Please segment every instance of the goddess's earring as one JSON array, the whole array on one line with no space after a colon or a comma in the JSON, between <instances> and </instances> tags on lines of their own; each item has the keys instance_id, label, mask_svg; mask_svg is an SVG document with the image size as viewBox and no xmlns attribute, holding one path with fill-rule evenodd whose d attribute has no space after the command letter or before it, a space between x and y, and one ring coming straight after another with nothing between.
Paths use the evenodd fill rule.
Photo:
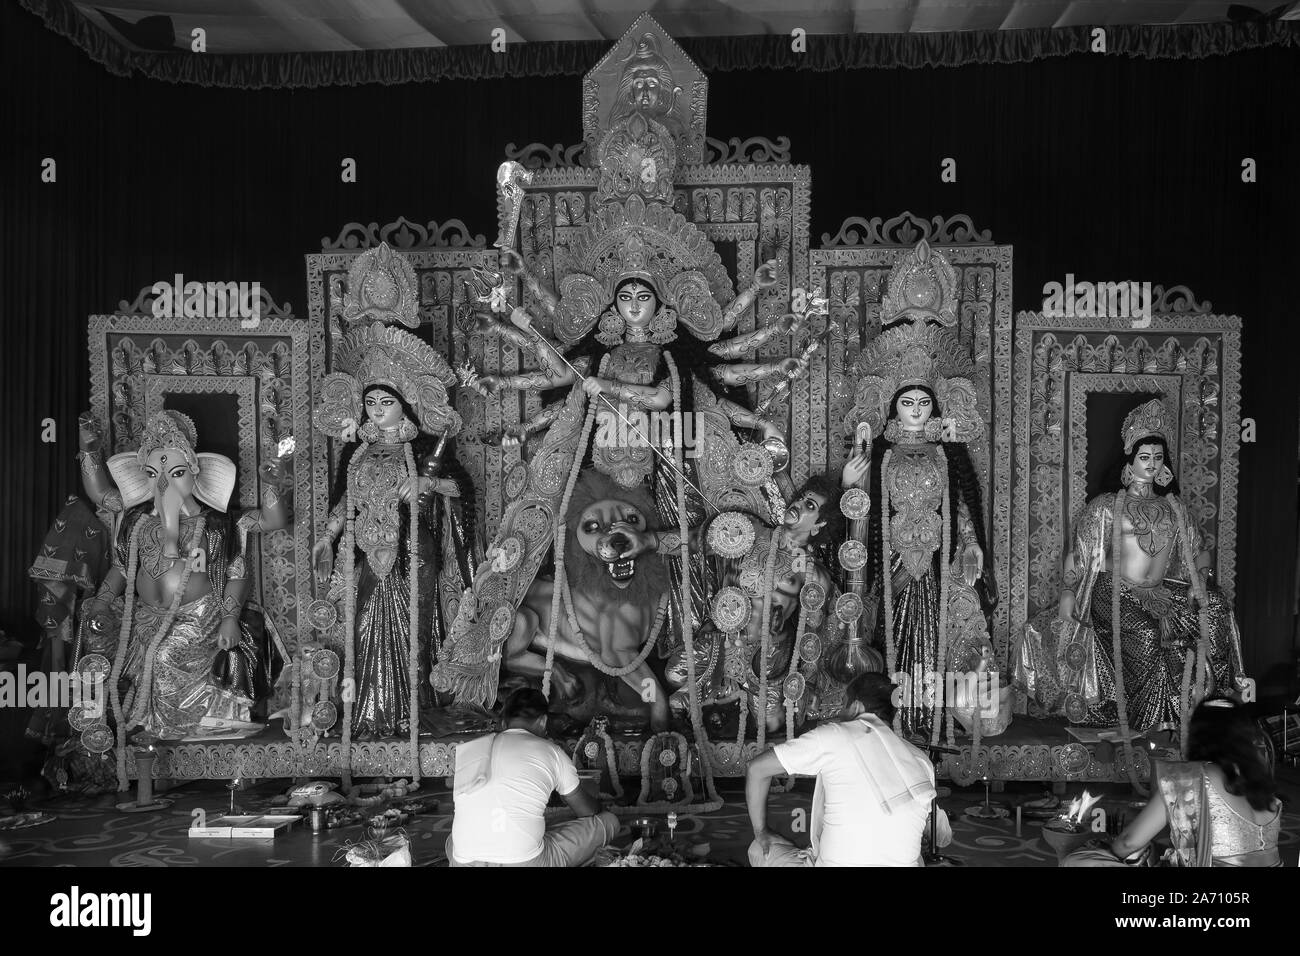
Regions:
<instances>
[{"instance_id":1,"label":"goddess's earring","mask_svg":"<svg viewBox=\"0 0 1300 956\"><path fill-rule=\"evenodd\" d=\"M676 323L675 313L665 308L659 311L652 320L649 326L649 338L652 343L659 344L668 344L677 338L675 331Z\"/></svg>"},{"instance_id":2,"label":"goddess's earring","mask_svg":"<svg viewBox=\"0 0 1300 956\"><path fill-rule=\"evenodd\" d=\"M1161 487L1166 487L1172 483L1174 479L1174 475L1167 465L1163 465L1154 482Z\"/></svg>"},{"instance_id":3,"label":"goddess's earring","mask_svg":"<svg viewBox=\"0 0 1300 956\"><path fill-rule=\"evenodd\" d=\"M1127 488L1130 485L1134 482L1134 478L1131 465L1126 464L1121 472L1120 479L1121 485Z\"/></svg>"},{"instance_id":4,"label":"goddess's earring","mask_svg":"<svg viewBox=\"0 0 1300 956\"><path fill-rule=\"evenodd\" d=\"M616 311L610 310L605 313L600 320L596 339L608 347L618 346L623 340L626 328L625 320Z\"/></svg>"}]
</instances>

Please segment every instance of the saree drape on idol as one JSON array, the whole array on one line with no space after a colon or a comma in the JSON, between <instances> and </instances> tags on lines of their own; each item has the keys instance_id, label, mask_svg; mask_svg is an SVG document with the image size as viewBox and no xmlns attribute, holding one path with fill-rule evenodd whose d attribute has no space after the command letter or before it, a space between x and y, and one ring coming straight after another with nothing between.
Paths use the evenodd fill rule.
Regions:
<instances>
[{"instance_id":1,"label":"saree drape on idol","mask_svg":"<svg viewBox=\"0 0 1300 956\"><path fill-rule=\"evenodd\" d=\"M1170 848L1164 853L1163 864L1180 867L1278 867L1282 866L1277 844L1281 822L1281 809L1277 810L1270 821L1262 825L1243 818L1224 798L1209 780L1203 763L1157 761L1154 766L1159 797L1166 805ZM1073 852L1062 861L1063 866L1080 867L1121 865L1114 855L1102 848L1089 848Z\"/></svg>"},{"instance_id":2,"label":"saree drape on idol","mask_svg":"<svg viewBox=\"0 0 1300 956\"><path fill-rule=\"evenodd\" d=\"M162 638L156 650L147 700L138 693L146 674L147 652L165 619L167 610L136 599L123 672L130 685L122 700L129 727L142 725L147 734L163 739L178 739L198 733L231 728L247 730L253 703L268 694L280 662L259 606L248 602L241 613L239 645L225 653L217 645L229 564L243 553L245 546L230 516L203 508L205 571L211 593L180 606L166 636ZM156 520L148 503L126 513L119 530L115 560L123 570L128 564L127 545L137 522ZM111 658L115 650L105 647L101 650Z\"/></svg>"},{"instance_id":3,"label":"saree drape on idol","mask_svg":"<svg viewBox=\"0 0 1300 956\"><path fill-rule=\"evenodd\" d=\"M1115 494L1104 494L1090 501L1076 527L1072 554L1079 573L1074 621L1066 622L1059 634L1051 634L1044 619L1044 633L1029 627L1016 660L1017 684L1048 710L1062 713L1075 723L1110 727L1117 723L1113 626L1113 572L1105 567L1110 560ZM1176 521L1168 548L1172 548L1164 582L1156 587L1139 587L1119 577L1121 649L1128 724L1136 732L1161 724L1178 724L1183 675L1189 650L1194 656L1200 633L1199 617L1192 605L1191 574L1196 572L1185 565L1181 524ZM1239 631L1230 605L1217 588L1207 587L1209 622L1207 662L1219 691L1234 690L1243 672ZM1187 545L1194 556L1202 549L1201 538L1190 520Z\"/></svg>"},{"instance_id":4,"label":"saree drape on idol","mask_svg":"<svg viewBox=\"0 0 1300 956\"><path fill-rule=\"evenodd\" d=\"M895 666L896 672L907 676L899 678L902 699L899 712L903 737L916 736L929 739L937 711L936 704L937 695L936 674L941 681L946 667L939 663L940 609L940 583L933 565L919 578L914 578L904 566L902 555L894 551L891 556ZM879 614L877 619L883 629L884 615ZM881 630L880 643L889 638Z\"/></svg>"},{"instance_id":5,"label":"saree drape on idol","mask_svg":"<svg viewBox=\"0 0 1300 956\"><path fill-rule=\"evenodd\" d=\"M403 736L410 733L410 685L409 662L411 603L408 548L409 504L399 508L397 556L386 574L380 576L359 549L355 558L356 617L355 652L356 697L352 713L353 738ZM418 529L418 583L419 705L422 713L431 709L435 702L427 679L447 630L448 602L455 602L471 579L474 557L461 509L438 495L422 508Z\"/></svg>"},{"instance_id":6,"label":"saree drape on idol","mask_svg":"<svg viewBox=\"0 0 1300 956\"><path fill-rule=\"evenodd\" d=\"M132 685L123 700L124 713L128 714L128 726L142 726L147 733L161 739L179 739L206 729L215 730L249 722L252 700L217 685L210 672L219 649L220 602L216 595L210 594L179 607L167 633L158 645L153 661L150 691L147 696L139 694L146 669L146 653L168 615L167 609L136 601L130 642L124 669Z\"/></svg>"}]
</instances>

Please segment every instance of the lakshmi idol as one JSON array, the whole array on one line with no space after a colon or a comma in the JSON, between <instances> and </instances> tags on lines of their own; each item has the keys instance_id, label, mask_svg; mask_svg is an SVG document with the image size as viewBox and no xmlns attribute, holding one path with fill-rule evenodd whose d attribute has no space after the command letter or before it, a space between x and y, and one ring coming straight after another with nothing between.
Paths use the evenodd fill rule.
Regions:
<instances>
[{"instance_id":1,"label":"lakshmi idol","mask_svg":"<svg viewBox=\"0 0 1300 956\"><path fill-rule=\"evenodd\" d=\"M351 705L344 738L416 737L422 698L429 707L433 702L425 681L446 632L448 611L472 576L475 558L472 518L462 506L472 492L467 476L447 453L447 442L460 430L461 418L448 404L448 388L456 378L441 355L417 336L378 322L349 331L336 355L334 372L325 377L315 418L318 429L344 443L326 533L313 547L312 558L318 580L342 604L341 639L345 651L344 704ZM361 264L404 271L391 255L382 262Z\"/></svg>"},{"instance_id":2,"label":"lakshmi idol","mask_svg":"<svg viewBox=\"0 0 1300 956\"><path fill-rule=\"evenodd\" d=\"M1154 399L1133 409L1124 420L1121 435L1123 456L1117 491L1092 498L1078 521L1072 545L1063 562L1064 579L1055 628L1063 661L1064 710L1072 721L1110 726L1118 722L1140 731L1177 727L1199 700L1215 692L1235 691L1235 679L1243 676L1239 632L1230 607L1212 580L1212 559L1185 504L1180 500L1169 447L1170 432L1161 400ZM1081 670L1096 669L1079 681L1071 680L1077 661Z\"/></svg>"},{"instance_id":3,"label":"lakshmi idol","mask_svg":"<svg viewBox=\"0 0 1300 956\"><path fill-rule=\"evenodd\" d=\"M95 449L83 449L83 475L95 504L121 514L112 566L87 617L100 618L119 597L126 597L110 686L120 751L130 728L141 727L147 739L176 739L198 734L253 732L261 727L248 721L255 691L249 684L260 663L253 620L244 614L249 592L247 533L284 527L286 517L277 496L263 497L268 507L233 522L226 512L236 481L236 465L220 454L196 453L197 435L193 421L176 411L160 411L148 419L138 451L113 455L107 462L108 481ZM226 688L212 676L214 661L222 651L230 652L236 677Z\"/></svg>"},{"instance_id":4,"label":"lakshmi idol","mask_svg":"<svg viewBox=\"0 0 1300 956\"><path fill-rule=\"evenodd\" d=\"M857 445L842 474L844 487L869 489L869 513L852 527L865 527L865 578L868 602L876 609L876 631L888 672L901 685L903 697L896 721L904 733L937 742L944 711L955 703L943 697L948 672L966 674L992 662L992 645L974 588L982 579L987 594L993 596L981 491L967 443L979 438L984 428L975 406L970 363L957 339L945 327L954 324L955 276L950 265L923 242L894 267L882 305L882 323L887 327L860 354L857 401L846 425L853 428Z\"/></svg>"}]
</instances>

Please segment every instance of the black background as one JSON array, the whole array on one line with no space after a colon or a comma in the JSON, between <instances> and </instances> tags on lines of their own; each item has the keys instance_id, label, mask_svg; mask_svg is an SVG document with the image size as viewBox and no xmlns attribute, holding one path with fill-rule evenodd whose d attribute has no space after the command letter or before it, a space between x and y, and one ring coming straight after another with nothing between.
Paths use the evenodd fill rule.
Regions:
<instances>
[{"instance_id":1,"label":"black background","mask_svg":"<svg viewBox=\"0 0 1300 956\"><path fill-rule=\"evenodd\" d=\"M1189 285L1197 297L1244 319L1243 414L1258 423L1258 442L1241 447L1237 602L1248 668L1271 692L1283 692L1292 675L1292 621L1296 573L1297 333L1295 318L1300 173L1300 55L1278 47L1206 59L1168 61L1089 53L1024 64L832 72L734 71L711 76L708 131L713 137L790 136L794 161L813 166L812 245L848 216L967 214L999 242L1014 244L1015 309L1039 308L1043 283L1076 277ZM220 90L111 76L30 14L0 5L3 69L0 296L0 627L32 636L35 591L25 571L65 497L77 491L76 416L89 403L85 321L178 271L193 279L260 281L276 300L305 315L304 257L348 223L463 219L472 232L495 238L494 172L509 142L577 143L581 138L580 81L576 76L463 81L296 91ZM41 421L50 416L59 424L59 442L41 444ZM359 182L340 182L342 158L357 159ZM57 184L40 182L42 158L58 162ZM1242 158L1258 161L1258 183L1241 182ZM940 162L957 159L958 182L940 182Z\"/></svg>"}]
</instances>

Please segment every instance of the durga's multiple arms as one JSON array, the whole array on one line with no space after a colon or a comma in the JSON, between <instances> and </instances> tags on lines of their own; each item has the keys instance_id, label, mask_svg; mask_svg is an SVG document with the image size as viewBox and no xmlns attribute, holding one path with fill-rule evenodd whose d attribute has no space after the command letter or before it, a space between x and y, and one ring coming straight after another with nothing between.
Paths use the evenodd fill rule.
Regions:
<instances>
[{"instance_id":1,"label":"durga's multiple arms","mask_svg":"<svg viewBox=\"0 0 1300 956\"><path fill-rule=\"evenodd\" d=\"M710 353L723 359L733 360L760 348L778 336L791 334L798 331L799 321L792 315L787 315L779 321L765 327L712 344L707 348Z\"/></svg>"},{"instance_id":2,"label":"durga's multiple arms","mask_svg":"<svg viewBox=\"0 0 1300 956\"><path fill-rule=\"evenodd\" d=\"M778 280L778 262L774 259L761 264L754 274L754 283L736 296L723 312L723 329L734 328L743 312L750 307L761 290L775 284Z\"/></svg>"},{"instance_id":3,"label":"durga's multiple arms","mask_svg":"<svg viewBox=\"0 0 1300 956\"><path fill-rule=\"evenodd\" d=\"M730 387L747 385L780 374L789 374L797 372L801 364L799 360L794 358L784 358L762 363L735 363L713 366L714 374L719 381Z\"/></svg>"},{"instance_id":4,"label":"durga's multiple arms","mask_svg":"<svg viewBox=\"0 0 1300 956\"><path fill-rule=\"evenodd\" d=\"M745 408L728 399L719 397L718 404L719 409L725 414L733 425L738 428L756 429L762 432L765 438L775 437L784 440L783 430L779 426L755 412Z\"/></svg>"},{"instance_id":5,"label":"durga's multiple arms","mask_svg":"<svg viewBox=\"0 0 1300 956\"><path fill-rule=\"evenodd\" d=\"M499 262L503 274L507 276L517 276L521 278L527 291L540 303L549 317L554 317L558 309L558 300L554 293L533 273L527 269L520 254L512 249L502 249Z\"/></svg>"}]
</instances>

